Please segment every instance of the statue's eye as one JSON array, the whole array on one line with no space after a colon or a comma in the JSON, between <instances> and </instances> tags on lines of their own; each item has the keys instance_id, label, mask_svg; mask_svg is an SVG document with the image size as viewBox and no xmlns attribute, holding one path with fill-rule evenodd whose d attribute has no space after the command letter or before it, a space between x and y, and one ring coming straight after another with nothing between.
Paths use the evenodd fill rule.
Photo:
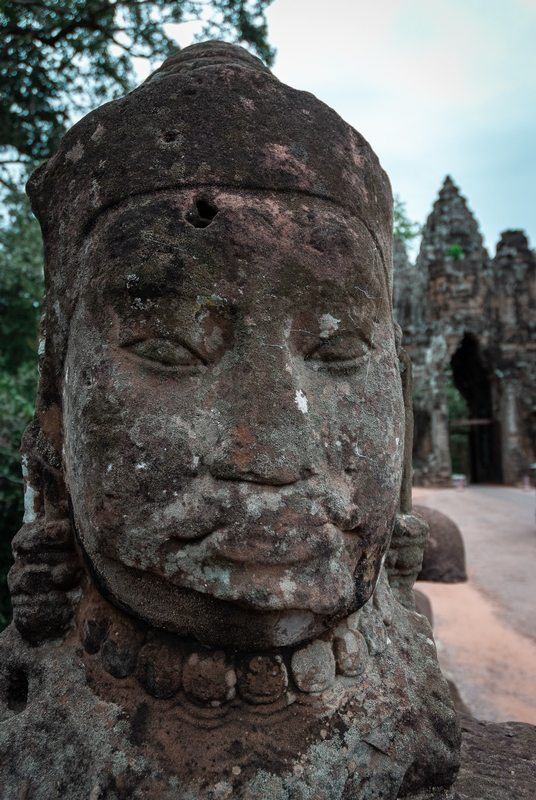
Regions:
<instances>
[{"instance_id":1,"label":"statue's eye","mask_svg":"<svg viewBox=\"0 0 536 800\"><path fill-rule=\"evenodd\" d=\"M165 339L147 339L138 342L128 347L129 351L142 358L151 361L168 368L189 367L200 366L204 363L202 359L188 348L182 344Z\"/></svg>"},{"instance_id":2,"label":"statue's eye","mask_svg":"<svg viewBox=\"0 0 536 800\"><path fill-rule=\"evenodd\" d=\"M369 347L362 339L357 336L348 336L340 335L322 342L316 346L314 350L307 355L306 361L316 364L323 363L331 368L347 370L357 366L363 356L369 353Z\"/></svg>"}]
</instances>

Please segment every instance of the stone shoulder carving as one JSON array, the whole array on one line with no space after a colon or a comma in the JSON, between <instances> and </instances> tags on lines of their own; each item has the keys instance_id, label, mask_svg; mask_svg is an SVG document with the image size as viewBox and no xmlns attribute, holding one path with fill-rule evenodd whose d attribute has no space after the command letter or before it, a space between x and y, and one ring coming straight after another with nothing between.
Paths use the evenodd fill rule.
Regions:
<instances>
[{"instance_id":1,"label":"stone shoulder carving","mask_svg":"<svg viewBox=\"0 0 536 800\"><path fill-rule=\"evenodd\" d=\"M129 797L224 798L287 800L297 791L318 800L399 796L427 784L449 785L456 770L459 733L444 680L438 668L431 630L426 620L396 601L383 568L372 599L358 612L351 615L328 636L298 647L265 653L237 653L206 649L178 637L152 632L115 609L94 592L86 592L76 614L82 642L71 632L60 646L45 643L36 654L13 629L3 640L0 676L0 747L12 760L14 773L25 776L36 800L51 797L59 781L68 797L125 798ZM34 785L27 759L16 746L36 727L55 741L57 753L45 780ZM75 721L81 707L89 714L83 729ZM28 700L32 699L32 718L24 714ZM47 702L35 703L37 697L48 698ZM259 768L256 752L263 753Z\"/></svg>"},{"instance_id":2,"label":"stone shoulder carving","mask_svg":"<svg viewBox=\"0 0 536 800\"><path fill-rule=\"evenodd\" d=\"M74 606L81 593L79 586L81 567L79 557L75 550L68 510L68 503L60 459L35 420L25 432L21 448L25 489L25 514L22 528L14 538L12 545L15 562L9 573L8 582L12 598L14 622L21 635L30 643L34 645L63 635L71 623Z\"/></svg>"}]
</instances>

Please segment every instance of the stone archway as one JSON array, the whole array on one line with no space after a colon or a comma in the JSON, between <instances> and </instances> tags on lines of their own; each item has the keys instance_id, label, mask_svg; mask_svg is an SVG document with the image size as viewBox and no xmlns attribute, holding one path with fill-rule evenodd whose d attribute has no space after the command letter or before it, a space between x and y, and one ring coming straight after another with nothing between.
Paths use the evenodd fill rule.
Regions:
<instances>
[{"instance_id":1,"label":"stone archway","mask_svg":"<svg viewBox=\"0 0 536 800\"><path fill-rule=\"evenodd\" d=\"M499 422L494 417L490 374L482 358L477 338L472 334L466 333L452 357L451 362L453 381L455 386L467 403L468 417L463 427L467 431L468 443L469 476L471 483L503 483L501 460Z\"/></svg>"}]
</instances>

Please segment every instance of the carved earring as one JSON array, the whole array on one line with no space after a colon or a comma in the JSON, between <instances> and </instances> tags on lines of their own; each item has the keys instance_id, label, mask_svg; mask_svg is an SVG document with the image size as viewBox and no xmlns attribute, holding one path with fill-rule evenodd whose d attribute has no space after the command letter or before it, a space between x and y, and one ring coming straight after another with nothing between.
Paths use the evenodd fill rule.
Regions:
<instances>
[{"instance_id":1,"label":"carved earring","mask_svg":"<svg viewBox=\"0 0 536 800\"><path fill-rule=\"evenodd\" d=\"M417 576L421 569L423 556L429 537L429 529L425 521L412 511L412 459L413 437L413 386L411 361L405 350L399 345L398 352L404 404L405 424L405 433L402 484L401 485L399 511L396 515L390 544L385 563L390 585L397 600L409 610L415 611L414 599L412 589Z\"/></svg>"},{"instance_id":2,"label":"carved earring","mask_svg":"<svg viewBox=\"0 0 536 800\"><path fill-rule=\"evenodd\" d=\"M21 447L25 488L25 514L22 527L14 538L12 544L15 562L8 575L8 583L13 603L14 624L24 639L34 646L63 634L72 620L73 605L81 574L81 565L75 549L67 505L67 495L60 458L45 436L38 422L34 419L25 432Z\"/></svg>"}]
</instances>

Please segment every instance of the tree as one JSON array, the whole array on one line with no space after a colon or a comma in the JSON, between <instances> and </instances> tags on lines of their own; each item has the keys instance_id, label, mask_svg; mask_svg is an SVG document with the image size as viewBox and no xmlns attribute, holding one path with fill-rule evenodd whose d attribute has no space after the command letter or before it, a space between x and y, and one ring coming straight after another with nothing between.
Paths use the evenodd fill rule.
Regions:
<instances>
[{"instance_id":1,"label":"tree","mask_svg":"<svg viewBox=\"0 0 536 800\"><path fill-rule=\"evenodd\" d=\"M399 195L395 193L394 198L394 237L409 242L421 235L422 229L419 224L410 220L407 214L406 207L406 203L402 201Z\"/></svg>"},{"instance_id":2,"label":"tree","mask_svg":"<svg viewBox=\"0 0 536 800\"><path fill-rule=\"evenodd\" d=\"M265 12L273 0L114 0L0 0L0 24L3 29L0 51L0 149L5 152L4 163L25 162L45 159L54 152L73 115L86 112L97 105L133 88L134 82L133 58L160 59L177 50L177 43L166 34L164 27L167 23L179 23L194 19L206 19L200 38L219 38L241 42L247 45L270 65L276 52L268 45Z\"/></svg>"},{"instance_id":3,"label":"tree","mask_svg":"<svg viewBox=\"0 0 536 800\"><path fill-rule=\"evenodd\" d=\"M37 362L37 337L43 291L42 243L39 225L30 210L29 200L21 190L13 186L4 199L6 217L0 231L0 369L14 376L22 365Z\"/></svg>"}]
</instances>

